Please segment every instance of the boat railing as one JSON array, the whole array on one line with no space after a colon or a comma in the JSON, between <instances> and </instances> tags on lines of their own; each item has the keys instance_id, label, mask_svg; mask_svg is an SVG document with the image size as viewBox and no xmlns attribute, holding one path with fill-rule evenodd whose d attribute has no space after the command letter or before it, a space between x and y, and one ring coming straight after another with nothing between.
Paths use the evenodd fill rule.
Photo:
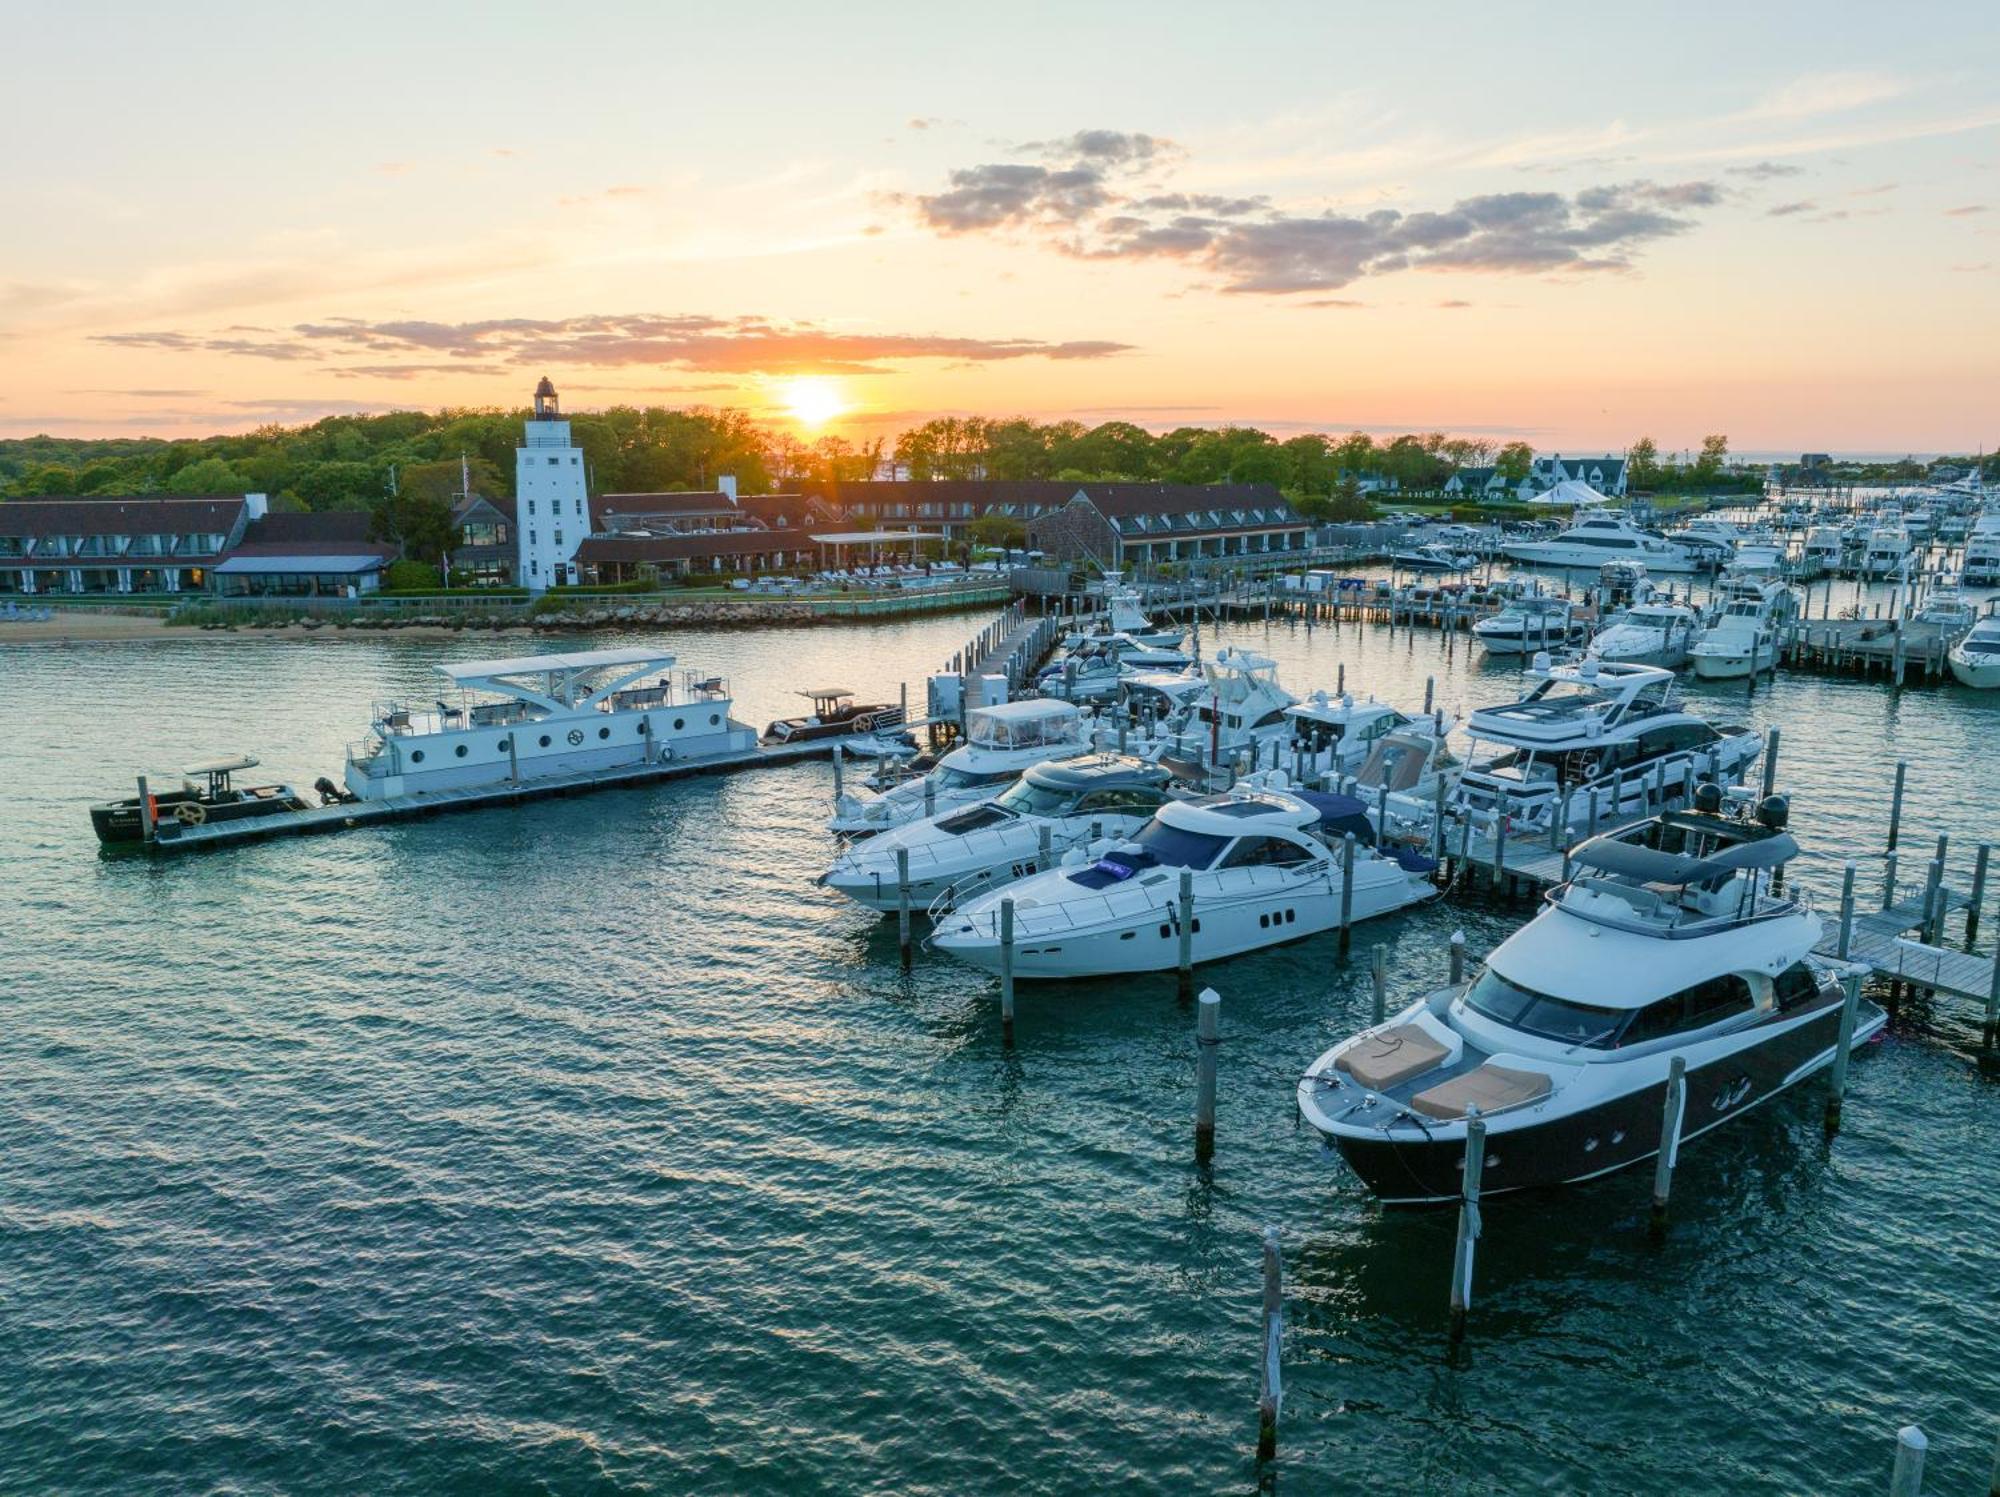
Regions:
<instances>
[{"instance_id":1,"label":"boat railing","mask_svg":"<svg viewBox=\"0 0 2000 1497\"><path fill-rule=\"evenodd\" d=\"M1114 927L1136 916L1154 916L1170 921L1177 920L1178 884L1170 880L1164 887L1155 883L1142 889L1116 885L1097 895L1015 909L1016 939L1043 937L1055 933L1088 934L1101 927ZM1296 888L1314 878L1331 875L1335 866L1330 855L1283 869L1272 867L1236 869L1238 888L1227 895L1196 892L1193 911L1197 920L1210 912L1232 909L1267 896L1273 890ZM976 930L998 939L999 911L997 900L991 908L968 920ZM951 917L958 912L947 906L938 913ZM1171 866L1166 870L1177 880L1179 869Z\"/></svg>"}]
</instances>

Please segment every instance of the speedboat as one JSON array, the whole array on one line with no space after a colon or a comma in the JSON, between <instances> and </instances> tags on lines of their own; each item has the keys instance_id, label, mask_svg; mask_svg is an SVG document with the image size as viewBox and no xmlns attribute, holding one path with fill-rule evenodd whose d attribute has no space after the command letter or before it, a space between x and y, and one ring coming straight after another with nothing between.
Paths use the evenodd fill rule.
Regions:
<instances>
[{"instance_id":1,"label":"speedboat","mask_svg":"<svg viewBox=\"0 0 2000 1497\"><path fill-rule=\"evenodd\" d=\"M1550 540L1510 539L1502 544L1502 552L1511 559L1547 568L1595 568L1610 560L1635 561L1658 573L1692 573L1710 566L1712 547L1687 545L1643 529L1624 516L1589 513Z\"/></svg>"},{"instance_id":2,"label":"speedboat","mask_svg":"<svg viewBox=\"0 0 2000 1497\"><path fill-rule=\"evenodd\" d=\"M377 702L366 739L348 749L344 781L349 792L363 802L473 787L521 784L593 771L615 770L754 750L758 733L731 716L732 700L725 680L675 669L676 656L648 647L629 647L471 661L437 667L451 687L429 706L399 701Z\"/></svg>"},{"instance_id":3,"label":"speedboat","mask_svg":"<svg viewBox=\"0 0 2000 1497\"><path fill-rule=\"evenodd\" d=\"M308 809L310 804L289 785L275 784L236 788L232 776L258 766L256 757L239 755L196 764L184 769L181 787L147 792L153 827L170 824L186 827L264 817L280 813ZM139 844L146 840L147 820L138 796L91 806L91 821L99 841L107 845Z\"/></svg>"},{"instance_id":4,"label":"speedboat","mask_svg":"<svg viewBox=\"0 0 2000 1497\"><path fill-rule=\"evenodd\" d=\"M1102 590L1103 610L1089 628L1069 636L1066 643L1073 646L1098 635L1123 634L1143 646L1168 650L1178 649L1186 636L1185 629L1157 626L1142 609L1138 590L1126 584L1122 571L1107 571L1103 573Z\"/></svg>"},{"instance_id":5,"label":"speedboat","mask_svg":"<svg viewBox=\"0 0 2000 1497\"><path fill-rule=\"evenodd\" d=\"M1747 677L1754 670L1776 670L1782 629L1799 616L1798 595L1782 583L1749 576L1733 575L1724 579L1719 613L1691 647L1690 656L1696 677L1707 679L1729 679Z\"/></svg>"},{"instance_id":6,"label":"speedboat","mask_svg":"<svg viewBox=\"0 0 2000 1497\"><path fill-rule=\"evenodd\" d=\"M761 741L768 744L790 743L853 735L869 736L886 729L900 729L904 721L904 710L897 704L860 705L853 701L853 689L844 687L823 687L796 692L813 704L809 715L774 721L766 728Z\"/></svg>"},{"instance_id":7,"label":"speedboat","mask_svg":"<svg viewBox=\"0 0 2000 1497\"><path fill-rule=\"evenodd\" d=\"M1169 771L1132 757L1086 755L1033 765L993 800L956 808L897 827L843 849L820 882L875 910L892 911L899 907L898 851L907 851L911 907L924 910L948 890L955 899L1033 873L1076 846L1108 836L1121 839L1139 829L1168 798Z\"/></svg>"},{"instance_id":8,"label":"speedboat","mask_svg":"<svg viewBox=\"0 0 2000 1497\"><path fill-rule=\"evenodd\" d=\"M1705 786L1701 810L1668 813L1574 849L1572 879L1549 894L1547 908L1497 947L1470 982L1437 990L1317 1057L1296 1089L1302 1115L1377 1195L1394 1204L1457 1200L1470 1121L1480 1118L1487 1129L1482 1194L1575 1183L1652 1159L1666 1143L1663 1098L1672 1061L1684 1061L1686 1093L1676 1148L1762 1103L1830 1064L1839 1045L1845 967L1813 955L1823 924L1808 905L1775 889L1777 871L1798 852L1778 796L1761 803L1756 820L1721 814L1721 791ZM1887 1023L1880 1007L1862 1002L1850 1043L1858 1049Z\"/></svg>"},{"instance_id":9,"label":"speedboat","mask_svg":"<svg viewBox=\"0 0 2000 1497\"><path fill-rule=\"evenodd\" d=\"M1581 640L1586 627L1574 616L1574 607L1568 599L1531 595L1512 600L1497 613L1474 622L1471 632L1488 654L1500 655L1527 654L1537 650L1558 649Z\"/></svg>"},{"instance_id":10,"label":"speedboat","mask_svg":"<svg viewBox=\"0 0 2000 1497\"><path fill-rule=\"evenodd\" d=\"M1673 673L1666 668L1586 659L1573 665L1555 665L1538 656L1530 676L1538 682L1520 701L1474 711L1467 720L1468 764L1447 799L1447 815L1489 833L1497 823L1511 830L1555 828L1559 835L1612 817L1683 803L1699 779L1729 783L1758 756L1763 744L1756 731L1739 725L1712 726L1684 709ZM1404 809L1428 824L1435 808L1420 803Z\"/></svg>"},{"instance_id":11,"label":"speedboat","mask_svg":"<svg viewBox=\"0 0 2000 1497\"><path fill-rule=\"evenodd\" d=\"M1059 867L935 910L930 945L985 970L998 971L1002 963L1001 900L1013 900L1013 974L1018 978L1066 978L1165 970L1177 966L1182 921L1187 918L1192 961L1211 961L1309 936L1338 926L1343 900L1345 837L1355 838L1349 917L1359 922L1433 897L1429 861L1409 851L1378 852L1372 827L1358 799L1292 788L1281 770L1249 778L1228 792L1166 803L1131 839L1072 851ZM1180 909L1180 878L1185 869L1191 881L1192 916Z\"/></svg>"},{"instance_id":12,"label":"speedboat","mask_svg":"<svg viewBox=\"0 0 2000 1497\"><path fill-rule=\"evenodd\" d=\"M1071 701L1103 700L1116 695L1124 675L1134 671L1170 671L1187 669L1191 664L1189 657L1175 649L1146 645L1130 635L1118 633L1085 637L1064 659L1043 669L1038 680L1039 689Z\"/></svg>"},{"instance_id":13,"label":"speedboat","mask_svg":"<svg viewBox=\"0 0 2000 1497\"><path fill-rule=\"evenodd\" d=\"M1392 551L1388 557L1392 567L1402 570L1442 573L1459 573L1474 570L1479 564L1479 558L1471 552L1454 552L1446 545L1434 542L1406 549Z\"/></svg>"},{"instance_id":14,"label":"speedboat","mask_svg":"<svg viewBox=\"0 0 2000 1497\"><path fill-rule=\"evenodd\" d=\"M1949 652L1947 658L1948 668L1961 684L1978 689L2000 689L2000 616L1989 616L1977 623Z\"/></svg>"},{"instance_id":15,"label":"speedboat","mask_svg":"<svg viewBox=\"0 0 2000 1497\"><path fill-rule=\"evenodd\" d=\"M859 787L839 794L829 829L849 838L867 837L945 810L994 799L1030 767L1049 760L1073 756L1086 750L1081 715L1074 704L1037 698L969 710L966 741L943 756L930 770L877 793Z\"/></svg>"},{"instance_id":16,"label":"speedboat","mask_svg":"<svg viewBox=\"0 0 2000 1497\"><path fill-rule=\"evenodd\" d=\"M1605 661L1677 668L1687 662L1691 645L1701 629L1700 615L1687 605L1662 601L1639 602L1612 620L1589 641L1589 651Z\"/></svg>"}]
</instances>

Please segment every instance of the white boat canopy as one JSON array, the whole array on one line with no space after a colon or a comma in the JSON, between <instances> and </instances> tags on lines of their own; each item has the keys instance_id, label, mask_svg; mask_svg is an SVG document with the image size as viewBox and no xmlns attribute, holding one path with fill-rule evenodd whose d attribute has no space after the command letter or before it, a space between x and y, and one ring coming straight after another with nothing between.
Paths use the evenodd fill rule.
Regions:
<instances>
[{"instance_id":1,"label":"white boat canopy","mask_svg":"<svg viewBox=\"0 0 2000 1497\"><path fill-rule=\"evenodd\" d=\"M968 736L971 743L987 748L1010 749L1080 741L1081 713L1074 704L1050 699L1034 699L972 709L968 715Z\"/></svg>"},{"instance_id":2,"label":"white boat canopy","mask_svg":"<svg viewBox=\"0 0 2000 1497\"><path fill-rule=\"evenodd\" d=\"M579 671L620 666L656 665L664 669L674 666L676 656L643 646L601 650L472 661L439 665L438 671L459 684L488 677Z\"/></svg>"},{"instance_id":3,"label":"white boat canopy","mask_svg":"<svg viewBox=\"0 0 2000 1497\"><path fill-rule=\"evenodd\" d=\"M198 763L184 768L183 773L187 776L229 774L257 767L260 761L251 755L239 755Z\"/></svg>"},{"instance_id":4,"label":"white boat canopy","mask_svg":"<svg viewBox=\"0 0 2000 1497\"><path fill-rule=\"evenodd\" d=\"M645 676L672 670L677 656L654 648L629 647L613 649L442 664L437 670L459 687L487 690L556 711L593 707ZM598 673L610 672L608 679Z\"/></svg>"}]
</instances>

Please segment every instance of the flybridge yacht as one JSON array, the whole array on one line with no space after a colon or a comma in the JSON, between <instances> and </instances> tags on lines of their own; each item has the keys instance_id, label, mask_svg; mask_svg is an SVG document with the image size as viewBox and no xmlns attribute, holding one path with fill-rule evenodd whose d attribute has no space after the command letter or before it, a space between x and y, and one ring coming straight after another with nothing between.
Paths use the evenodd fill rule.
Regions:
<instances>
[{"instance_id":1,"label":"flybridge yacht","mask_svg":"<svg viewBox=\"0 0 2000 1497\"><path fill-rule=\"evenodd\" d=\"M1988 586L2000 584L2000 512L1983 515L1975 521L1967 536L1961 573L1964 583L1971 586Z\"/></svg>"},{"instance_id":2,"label":"flybridge yacht","mask_svg":"<svg viewBox=\"0 0 2000 1497\"><path fill-rule=\"evenodd\" d=\"M1807 531L1801 555L1808 564L1826 571L1839 569L1846 555L1846 542L1839 527L1835 525L1816 524Z\"/></svg>"},{"instance_id":3,"label":"flybridge yacht","mask_svg":"<svg viewBox=\"0 0 2000 1497\"><path fill-rule=\"evenodd\" d=\"M1318 690L1311 697L1284 710L1291 728L1291 747L1311 775L1331 774L1337 777L1356 773L1389 734L1414 725L1410 716L1372 697L1358 701L1351 693L1333 697ZM1432 719L1417 719L1419 731L1431 731Z\"/></svg>"},{"instance_id":4,"label":"flybridge yacht","mask_svg":"<svg viewBox=\"0 0 2000 1497\"><path fill-rule=\"evenodd\" d=\"M1687 662L1691 645L1702 627L1700 615L1690 606L1661 600L1638 603L1613 619L1590 640L1589 651L1605 661L1659 666L1675 669Z\"/></svg>"},{"instance_id":5,"label":"flybridge yacht","mask_svg":"<svg viewBox=\"0 0 2000 1497\"><path fill-rule=\"evenodd\" d=\"M891 912L899 907L898 851L907 849L911 904L922 910L948 892L955 900L1037 871L1043 852L1042 834L1048 835L1047 853L1053 859L1090 840L1105 837L1124 838L1144 824L1168 800L1170 775L1166 769L1129 756L1085 756L1034 765L994 799L923 818L852 845L841 852L820 882L871 908Z\"/></svg>"},{"instance_id":6,"label":"flybridge yacht","mask_svg":"<svg viewBox=\"0 0 2000 1497\"><path fill-rule=\"evenodd\" d=\"M1936 625L1947 639L1954 639L1968 630L1977 622L1977 612L1965 598L1958 580L1949 574L1940 574L1933 582L1921 606L1912 617L1911 622Z\"/></svg>"},{"instance_id":7,"label":"flybridge yacht","mask_svg":"<svg viewBox=\"0 0 2000 1497\"><path fill-rule=\"evenodd\" d=\"M1911 535L1899 517L1890 516L1877 523L1869 534L1862 553L1860 568L1863 577L1890 577L1901 573L1907 564L1912 550Z\"/></svg>"},{"instance_id":8,"label":"flybridge yacht","mask_svg":"<svg viewBox=\"0 0 2000 1497\"><path fill-rule=\"evenodd\" d=\"M1014 900L1014 976L1022 978L1061 978L1167 970L1177 966L1180 934L1179 883L1183 868L1191 873L1193 902L1189 933L1193 961L1211 961L1322 932L1339 924L1343 879L1340 851L1349 832L1357 838L1350 911L1355 921L1381 915L1433 896L1427 861L1408 853L1376 852L1372 828L1359 800L1290 788L1281 770L1252 777L1225 793L1166 803L1130 840L1071 851L1061 866L959 903L937 906L931 945L988 971L1001 967L1000 900Z\"/></svg>"},{"instance_id":9,"label":"flybridge yacht","mask_svg":"<svg viewBox=\"0 0 2000 1497\"><path fill-rule=\"evenodd\" d=\"M1102 595L1105 607L1090 628L1070 636L1066 642L1074 646L1096 635L1109 634L1125 635L1142 646L1167 650L1179 649L1187 631L1170 626L1159 627L1142 611L1138 590L1126 584L1121 571L1106 571L1103 575Z\"/></svg>"},{"instance_id":10,"label":"flybridge yacht","mask_svg":"<svg viewBox=\"0 0 2000 1497\"><path fill-rule=\"evenodd\" d=\"M1752 576L1734 576L1724 579L1718 616L1694 643L1690 653L1695 675L1705 679L1747 678L1754 670L1775 670L1782 630L1799 616L1798 595L1782 583Z\"/></svg>"},{"instance_id":11,"label":"flybridge yacht","mask_svg":"<svg viewBox=\"0 0 2000 1497\"><path fill-rule=\"evenodd\" d=\"M879 794L860 789L843 792L837 799L830 829L847 837L866 837L941 811L996 798L1029 767L1049 760L1074 756L1086 750L1080 713L1074 704L1050 700L1028 700L972 709L967 718L967 741L949 752L926 774L902 782Z\"/></svg>"},{"instance_id":12,"label":"flybridge yacht","mask_svg":"<svg viewBox=\"0 0 2000 1497\"><path fill-rule=\"evenodd\" d=\"M1624 516L1594 513L1579 517L1576 523L1549 540L1507 540L1500 549L1511 559L1540 567L1567 568L1597 568L1609 560L1636 561L1654 573L1692 573L1712 564L1709 558L1701 554L1708 547L1691 547L1638 527Z\"/></svg>"},{"instance_id":13,"label":"flybridge yacht","mask_svg":"<svg viewBox=\"0 0 2000 1497\"><path fill-rule=\"evenodd\" d=\"M1552 817L1566 830L1587 827L1594 805L1598 818L1655 808L1663 796L1672 802L1701 777L1731 782L1762 750L1757 733L1742 726L1714 727L1684 710L1671 670L1587 659L1573 665L1553 666L1537 656L1537 685L1520 701L1473 712L1467 722L1468 765L1446 803L1448 813L1489 831L1497 819L1514 828L1550 829ZM1397 808L1427 824L1434 808L1419 803Z\"/></svg>"},{"instance_id":14,"label":"flybridge yacht","mask_svg":"<svg viewBox=\"0 0 2000 1497\"><path fill-rule=\"evenodd\" d=\"M726 681L675 668L676 656L648 648L635 647L464 662L439 666L450 697L425 704L377 702L366 739L349 747L344 777L348 791L361 800L386 800L411 794L536 780L749 750L757 747L756 729L733 719Z\"/></svg>"},{"instance_id":15,"label":"flybridge yacht","mask_svg":"<svg viewBox=\"0 0 2000 1497\"><path fill-rule=\"evenodd\" d=\"M1168 750L1179 758L1196 761L1214 769L1227 763L1243 748L1261 750L1266 742L1289 738L1292 726L1286 712L1298 699L1278 682L1275 660L1237 647L1225 647L1202 664L1206 689L1193 697L1188 711L1173 723L1173 738Z\"/></svg>"},{"instance_id":16,"label":"flybridge yacht","mask_svg":"<svg viewBox=\"0 0 2000 1497\"><path fill-rule=\"evenodd\" d=\"M1457 1200L1469 1122L1477 1115L1488 1130L1482 1191L1498 1192L1587 1180L1655 1157L1663 1145L1663 1093L1672 1059L1686 1061L1686 1101L1676 1146L1728 1121L1830 1064L1839 1042L1842 967L1811 955L1823 932L1818 915L1774 889L1774 874L1800 849L1785 830L1782 798L1764 801L1755 821L1720 814L1721 791L1704 785L1700 810L1667 813L1623 832L1587 841L1571 853L1575 873L1536 918L1501 944L1469 983L1436 991L1317 1058L1297 1088L1302 1114L1377 1195L1397 1204ZM1884 1011L1864 1001L1852 1038L1857 1048L1885 1025Z\"/></svg>"},{"instance_id":17,"label":"flybridge yacht","mask_svg":"<svg viewBox=\"0 0 2000 1497\"><path fill-rule=\"evenodd\" d=\"M1470 630L1487 653L1497 655L1528 654L1538 650L1559 649L1582 639L1586 627L1574 617L1574 607L1568 599L1530 595L1511 601L1497 613L1477 621Z\"/></svg>"}]
</instances>

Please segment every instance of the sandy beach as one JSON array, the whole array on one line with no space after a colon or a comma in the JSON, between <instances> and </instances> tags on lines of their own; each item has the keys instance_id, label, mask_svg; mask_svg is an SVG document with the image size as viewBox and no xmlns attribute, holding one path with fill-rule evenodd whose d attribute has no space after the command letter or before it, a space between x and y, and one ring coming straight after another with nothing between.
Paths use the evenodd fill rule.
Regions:
<instances>
[{"instance_id":1,"label":"sandy beach","mask_svg":"<svg viewBox=\"0 0 2000 1497\"><path fill-rule=\"evenodd\" d=\"M383 638L383 631L351 631L329 626L313 628L292 624L277 626L238 625L220 629L171 624L157 615L59 610L49 620L0 620L0 649L10 645L56 645L118 642L193 641L226 641L233 638L320 640ZM392 631L396 638L443 638L467 632L439 626L407 626ZM481 629L479 633L498 636L532 633L527 628Z\"/></svg>"}]
</instances>

